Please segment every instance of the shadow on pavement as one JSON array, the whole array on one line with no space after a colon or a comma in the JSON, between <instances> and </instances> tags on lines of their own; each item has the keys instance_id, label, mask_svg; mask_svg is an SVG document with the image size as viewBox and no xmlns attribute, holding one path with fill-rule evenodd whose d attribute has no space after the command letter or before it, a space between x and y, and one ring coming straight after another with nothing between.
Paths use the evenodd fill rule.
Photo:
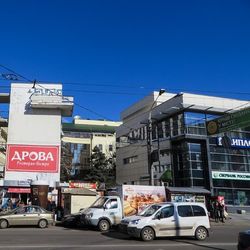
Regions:
<instances>
[{"instance_id":1,"label":"shadow on pavement","mask_svg":"<svg viewBox=\"0 0 250 250\"><path fill-rule=\"evenodd\" d=\"M177 237L160 237L162 238L158 238L155 240L159 242L163 240L165 241L166 240L173 242L179 243L183 243L187 244L191 246L199 247L201 249L206 249L223 250L227 250L227 249L226 245L225 248L221 248L217 247L209 246L209 242L207 242L207 245L203 245L206 244L206 241L202 241L203 242L201 243L197 243L201 241L198 241L192 237L182 237L181 239ZM103 233L102 234L107 237L117 239L130 240L141 241L140 239L131 237L128 235L124 233L117 231L113 231L115 230ZM147 244L147 242L144 243ZM188 241L189 240L191 241Z\"/></svg>"},{"instance_id":2,"label":"shadow on pavement","mask_svg":"<svg viewBox=\"0 0 250 250\"><path fill-rule=\"evenodd\" d=\"M209 242L208 241L208 245L206 245L200 244L195 242L197 240L193 240L195 241L193 242L183 240L175 239L171 238L173 239L169 239L169 240L179 243L183 243L191 245L198 247L200 247L200 249L207 249L222 250L227 250L227 249L226 245L225 248L221 248L217 247L209 246ZM204 243L206 242L205 240Z\"/></svg>"}]
</instances>

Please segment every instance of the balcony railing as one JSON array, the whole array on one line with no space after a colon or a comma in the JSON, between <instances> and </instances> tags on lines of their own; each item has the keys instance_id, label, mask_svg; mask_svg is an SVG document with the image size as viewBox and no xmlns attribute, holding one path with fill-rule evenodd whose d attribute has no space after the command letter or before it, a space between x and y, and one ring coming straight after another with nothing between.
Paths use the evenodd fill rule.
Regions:
<instances>
[{"instance_id":1,"label":"balcony railing","mask_svg":"<svg viewBox=\"0 0 250 250\"><path fill-rule=\"evenodd\" d=\"M62 116L71 116L73 111L74 101L73 97L68 96L54 95L32 95L31 98L31 107L37 109L60 109L62 112Z\"/></svg>"}]
</instances>

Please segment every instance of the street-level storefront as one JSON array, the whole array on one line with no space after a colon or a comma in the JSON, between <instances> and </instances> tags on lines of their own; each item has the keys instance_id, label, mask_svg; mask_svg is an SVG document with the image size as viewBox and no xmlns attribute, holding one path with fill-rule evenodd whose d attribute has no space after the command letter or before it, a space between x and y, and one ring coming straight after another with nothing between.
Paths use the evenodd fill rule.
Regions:
<instances>
[{"instance_id":1,"label":"street-level storefront","mask_svg":"<svg viewBox=\"0 0 250 250\"><path fill-rule=\"evenodd\" d=\"M228 206L243 207L248 210L250 206L250 141L249 137L250 137L249 131L245 130L244 132L238 132L228 133L227 137L228 145L225 145L222 141L222 137L216 137L210 138L210 151L211 171L211 175L213 186L213 191L214 195L223 196L225 197L225 201Z\"/></svg>"}]
</instances>

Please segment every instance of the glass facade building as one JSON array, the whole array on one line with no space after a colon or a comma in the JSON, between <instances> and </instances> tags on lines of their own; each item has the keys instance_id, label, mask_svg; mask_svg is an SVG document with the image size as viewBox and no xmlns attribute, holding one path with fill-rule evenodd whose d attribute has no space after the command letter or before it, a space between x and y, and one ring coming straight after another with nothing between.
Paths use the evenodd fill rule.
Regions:
<instances>
[{"instance_id":1,"label":"glass facade building","mask_svg":"<svg viewBox=\"0 0 250 250\"><path fill-rule=\"evenodd\" d=\"M246 140L247 147L226 146L221 143L224 134L219 134L215 136L208 136L206 129L206 122L224 114L206 111L202 112L188 111L182 110L160 119L154 119L152 126L152 144L154 149L151 155L153 170L154 168L154 179L159 178L163 172L170 169L172 174L172 179L168 184L174 187L184 187L203 188L211 191L211 196L224 196L226 204L236 206L250 206L250 127L228 132L226 134L230 141L236 144L237 140ZM147 132L147 124L130 132L128 137L129 145L142 140L146 140ZM134 153L131 157L133 156L134 161L128 163L126 160L131 158L124 156L124 166L138 163L143 160ZM167 140L170 144L164 144ZM137 180L133 182L140 184Z\"/></svg>"},{"instance_id":2,"label":"glass facade building","mask_svg":"<svg viewBox=\"0 0 250 250\"><path fill-rule=\"evenodd\" d=\"M227 204L229 205L250 206L250 127L228 132L226 134L230 141L235 140L246 140L246 146L242 147L230 146L226 147L221 144L221 139L223 135L217 135L213 137L208 137L206 130L206 122L219 116L207 113L183 112L168 118L161 121L157 121L158 125L154 126L156 135L152 138L161 140L168 137L171 141L172 163L173 182L172 185L182 187L199 187L211 190L212 195L224 196ZM233 174L233 177L227 176L227 173ZM216 174L223 176L217 179ZM157 137L157 128L158 128L159 137ZM165 132L161 129L165 127Z\"/></svg>"}]
</instances>

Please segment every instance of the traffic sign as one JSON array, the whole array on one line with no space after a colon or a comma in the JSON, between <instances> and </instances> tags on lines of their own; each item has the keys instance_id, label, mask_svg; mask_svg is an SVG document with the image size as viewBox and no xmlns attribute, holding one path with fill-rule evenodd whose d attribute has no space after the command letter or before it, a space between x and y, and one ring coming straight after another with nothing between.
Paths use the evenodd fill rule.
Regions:
<instances>
[{"instance_id":1,"label":"traffic sign","mask_svg":"<svg viewBox=\"0 0 250 250\"><path fill-rule=\"evenodd\" d=\"M250 107L244 109L242 109L236 112L231 113L223 115L224 116L206 122L207 134L209 135L213 135L233 130L233 129L242 128L249 126L250 126Z\"/></svg>"}]
</instances>

